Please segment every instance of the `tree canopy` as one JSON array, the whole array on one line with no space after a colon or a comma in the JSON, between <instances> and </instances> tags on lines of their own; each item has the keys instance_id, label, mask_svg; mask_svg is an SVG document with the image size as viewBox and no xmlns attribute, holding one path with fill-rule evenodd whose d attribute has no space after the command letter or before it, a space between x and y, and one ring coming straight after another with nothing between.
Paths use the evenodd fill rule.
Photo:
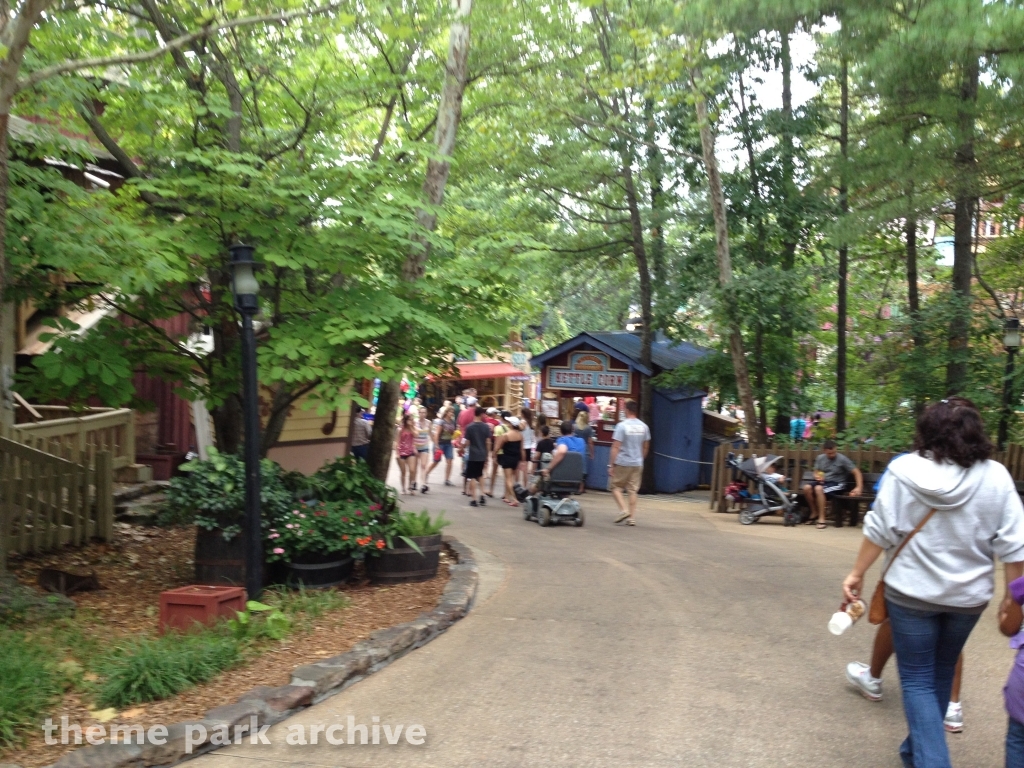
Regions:
<instances>
[{"instance_id":1,"label":"tree canopy","mask_svg":"<svg viewBox=\"0 0 1024 768\"><path fill-rule=\"evenodd\" d=\"M141 368L210 403L220 447L233 451L241 439L236 315L232 306L227 248L236 241L255 245L261 262L260 377L271 401L262 442L273 444L289 408L300 399L330 411L352 398L351 380L442 372L454 357L498 349L514 329L537 351L581 331L640 327L647 356L655 329L717 349L715 363L676 376L746 410L749 434L787 434L792 416L834 411L832 429L843 437L903 446L922 404L954 392L974 398L995 426L1003 411L1002 324L1022 312L1021 221L1023 11L1014 3L977 0L767 4L743 0L632 0L404 2L54 2L23 0L8 13L0 75L0 114L30 118L37 134L0 145L5 297L49 310L75 305L109 310L87 334L56 318L54 347L23 372L17 387L42 399L133 403L132 375ZM124 182L82 184L101 147ZM210 329L210 348L198 349L165 322L185 312L192 332ZM1008 389L1015 405L1022 389L1017 375ZM450 68L465 57L463 78Z\"/></svg>"}]
</instances>

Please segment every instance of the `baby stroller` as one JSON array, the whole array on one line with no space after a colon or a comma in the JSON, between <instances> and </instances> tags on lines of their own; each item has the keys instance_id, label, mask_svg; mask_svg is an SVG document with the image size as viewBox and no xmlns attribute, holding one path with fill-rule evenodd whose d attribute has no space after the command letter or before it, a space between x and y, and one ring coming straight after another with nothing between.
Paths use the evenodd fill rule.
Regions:
<instances>
[{"instance_id":1,"label":"baby stroller","mask_svg":"<svg viewBox=\"0 0 1024 768\"><path fill-rule=\"evenodd\" d=\"M797 526L800 521L800 513L796 502L797 494L783 489L765 475L764 471L773 465L781 457L772 455L744 459L742 455L738 457L731 453L727 457L727 465L739 473L744 478L755 484L755 490L753 494L743 489L737 492L736 500L741 502L739 517L740 524L749 525L756 522L762 517L782 512L785 526Z\"/></svg>"},{"instance_id":2,"label":"baby stroller","mask_svg":"<svg viewBox=\"0 0 1024 768\"><path fill-rule=\"evenodd\" d=\"M536 520L543 528L559 522L572 522L577 528L584 525L585 516L578 501L571 497L578 491L583 478L584 456L576 452L568 452L551 472L550 476L541 480L541 484L537 494L531 496L527 490L517 485L515 489L516 495L523 506L523 516L525 520Z\"/></svg>"}]
</instances>

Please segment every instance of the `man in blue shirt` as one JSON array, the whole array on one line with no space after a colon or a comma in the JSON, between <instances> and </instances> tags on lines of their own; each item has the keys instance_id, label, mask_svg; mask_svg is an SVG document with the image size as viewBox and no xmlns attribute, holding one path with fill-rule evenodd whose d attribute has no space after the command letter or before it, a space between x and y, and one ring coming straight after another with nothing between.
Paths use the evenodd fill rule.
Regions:
<instances>
[{"instance_id":1,"label":"man in blue shirt","mask_svg":"<svg viewBox=\"0 0 1024 768\"><path fill-rule=\"evenodd\" d=\"M556 454L558 453L557 446L565 445L568 451L577 452L586 455L587 448L586 441L581 437L574 435L574 423L567 420L562 422L560 426L561 436L556 441Z\"/></svg>"},{"instance_id":2,"label":"man in blue shirt","mask_svg":"<svg viewBox=\"0 0 1024 768\"><path fill-rule=\"evenodd\" d=\"M559 464L568 452L575 452L579 453L585 457L587 448L586 443L583 439L574 435L574 426L572 421L562 421L560 427L561 435L555 442L555 450L552 456L552 460L548 466L542 471L542 474L547 474Z\"/></svg>"}]
</instances>

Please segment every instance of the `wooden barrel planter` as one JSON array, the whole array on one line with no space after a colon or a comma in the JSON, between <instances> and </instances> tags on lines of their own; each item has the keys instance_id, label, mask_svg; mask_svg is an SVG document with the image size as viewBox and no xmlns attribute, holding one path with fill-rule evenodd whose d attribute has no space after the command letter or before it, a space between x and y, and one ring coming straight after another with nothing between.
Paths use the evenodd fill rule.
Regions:
<instances>
[{"instance_id":1,"label":"wooden barrel planter","mask_svg":"<svg viewBox=\"0 0 1024 768\"><path fill-rule=\"evenodd\" d=\"M301 586L315 588L331 587L345 582L352 575L354 567L354 561L348 554L338 552L321 555L309 555L301 558L300 562L290 562L285 564L288 572L286 581L287 585L293 587Z\"/></svg>"},{"instance_id":2,"label":"wooden barrel planter","mask_svg":"<svg viewBox=\"0 0 1024 768\"><path fill-rule=\"evenodd\" d=\"M411 538L420 549L422 554L408 546L400 539L394 539L395 549L385 548L375 555L367 555L365 562L367 574L374 584L394 584L429 580L437 574L442 543L442 534Z\"/></svg>"},{"instance_id":3,"label":"wooden barrel planter","mask_svg":"<svg viewBox=\"0 0 1024 768\"><path fill-rule=\"evenodd\" d=\"M217 528L210 530L197 526L194 557L195 583L202 585L221 585L244 586L245 580L245 556L243 538L239 533L226 540L223 535L223 529Z\"/></svg>"}]
</instances>

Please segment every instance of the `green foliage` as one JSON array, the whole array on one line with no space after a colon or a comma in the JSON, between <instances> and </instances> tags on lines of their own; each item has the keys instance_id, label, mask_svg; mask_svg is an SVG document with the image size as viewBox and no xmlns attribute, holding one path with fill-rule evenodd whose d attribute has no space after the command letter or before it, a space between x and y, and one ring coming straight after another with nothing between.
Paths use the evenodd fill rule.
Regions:
<instances>
[{"instance_id":1,"label":"green foliage","mask_svg":"<svg viewBox=\"0 0 1024 768\"><path fill-rule=\"evenodd\" d=\"M263 601L289 617L297 618L304 617L312 619L319 618L328 613L344 609L350 606L351 602L342 592L331 589L307 589L301 583L295 591L282 586L268 588L263 594Z\"/></svg>"},{"instance_id":2,"label":"green foliage","mask_svg":"<svg viewBox=\"0 0 1024 768\"><path fill-rule=\"evenodd\" d=\"M428 511L424 510L420 513L405 512L392 517L389 526L390 533L395 536L412 538L416 537L436 535L452 523L444 518L443 511L435 518L431 519Z\"/></svg>"},{"instance_id":3,"label":"green foliage","mask_svg":"<svg viewBox=\"0 0 1024 768\"><path fill-rule=\"evenodd\" d=\"M370 472L366 463L351 455L336 458L324 464L310 479L315 493L323 500L333 502L345 502L381 517L386 517L396 508L397 496L395 489L374 477Z\"/></svg>"},{"instance_id":4,"label":"green foliage","mask_svg":"<svg viewBox=\"0 0 1024 768\"><path fill-rule=\"evenodd\" d=\"M236 640L256 640L265 638L275 640L282 640L289 634L292 628L292 621L286 614L277 607L261 602L249 600L246 604L245 611L236 612L236 617L227 622Z\"/></svg>"},{"instance_id":5,"label":"green foliage","mask_svg":"<svg viewBox=\"0 0 1024 768\"><path fill-rule=\"evenodd\" d=\"M244 511L245 489L245 472L243 460L238 456L222 453L211 447L207 461L197 459L180 466L184 474L172 479L161 515L162 524L193 524L209 529L222 528L227 539L238 533ZM285 483L286 478L294 485L294 477L285 473L277 463L264 459L260 464L261 490L261 512L265 527L272 524L290 511L295 505L295 494Z\"/></svg>"},{"instance_id":6,"label":"green foliage","mask_svg":"<svg viewBox=\"0 0 1024 768\"><path fill-rule=\"evenodd\" d=\"M86 333L64 322L50 351L22 374L18 389L42 400L135 405L132 374L142 368L211 405L219 446L232 453L239 446L237 321L227 279L227 246L240 240L254 244L262 261L259 376L269 395L263 448L272 445L288 410L301 405L325 414L356 399L351 380L423 375L442 370L451 357L496 350L515 326L535 353L583 330L621 329L642 304L637 259L647 259L654 323L670 334L721 351L723 355L671 380L677 385L708 387L717 405L736 400L723 327L739 322L757 401L776 416L835 408L838 247L849 247L849 356L847 368L848 439L900 442L920 405L949 389L949 371L966 362L968 374L954 386L998 415L1002 355L989 319L1024 315L1018 218L1023 196L1019 30L1024 14L1014 3L936 1L906 7L863 2L774 4L742 0L551 2L542 6L476 3L472 72L443 208L425 211L421 189L445 73L448 6L416 0L405 4L364 3L358 17L334 12L215 35L217 54L198 42L181 57L165 56L103 79L63 76L19 97L18 111L55 122L13 142L7 246L13 295L55 318L60 307L103 308L111 314ZM159 18L111 6L102 14L63 3L35 29L25 65L29 71L64 60L69 50L96 56L144 50L158 41ZM925 232L952 233L952 200L982 200L976 219L1004 224L1000 238L979 237L972 299L958 304L951 296L951 273L925 243ZM721 151L734 157L723 169L734 280L720 289L691 77L708 97ZM116 193L76 185L93 155L77 108L96 101L105 107L96 118L140 168ZM809 99L784 110L779 76L788 48L810 29L816 42L809 60L788 72L815 84ZM210 21L210 9L174 0L156 5L170 28L190 30ZM917 220L920 312L910 324L905 224ZM207 355L164 328L181 311L192 317L189 334L210 327L213 350ZM850 141L847 157L838 149L839 76L849 69ZM425 277L413 286L402 279L404 257L425 240L432 250ZM328 477L324 500L379 504L390 514L394 498L345 495L352 490ZM950 354L952 328L969 315L969 346ZM281 4L254 0L226 12L274 12ZM839 202L840 181L849 189L847 213ZM437 215L437 230L428 233L422 221ZM960 223L964 242L978 225Z\"/></svg>"},{"instance_id":7,"label":"green foliage","mask_svg":"<svg viewBox=\"0 0 1024 768\"><path fill-rule=\"evenodd\" d=\"M169 633L157 638L145 638L131 642L113 652L99 667L100 675L104 680L99 690L98 701L100 706L121 708L132 704L165 699L198 683L204 682L239 661L239 646L234 638L221 632L205 630L187 634Z\"/></svg>"},{"instance_id":8,"label":"green foliage","mask_svg":"<svg viewBox=\"0 0 1024 768\"><path fill-rule=\"evenodd\" d=\"M0 628L0 648L4 649L0 657L0 747L13 746L21 740L21 730L36 726L40 718L57 698L62 690L62 678L45 649L34 643L29 642L22 633Z\"/></svg>"}]
</instances>

